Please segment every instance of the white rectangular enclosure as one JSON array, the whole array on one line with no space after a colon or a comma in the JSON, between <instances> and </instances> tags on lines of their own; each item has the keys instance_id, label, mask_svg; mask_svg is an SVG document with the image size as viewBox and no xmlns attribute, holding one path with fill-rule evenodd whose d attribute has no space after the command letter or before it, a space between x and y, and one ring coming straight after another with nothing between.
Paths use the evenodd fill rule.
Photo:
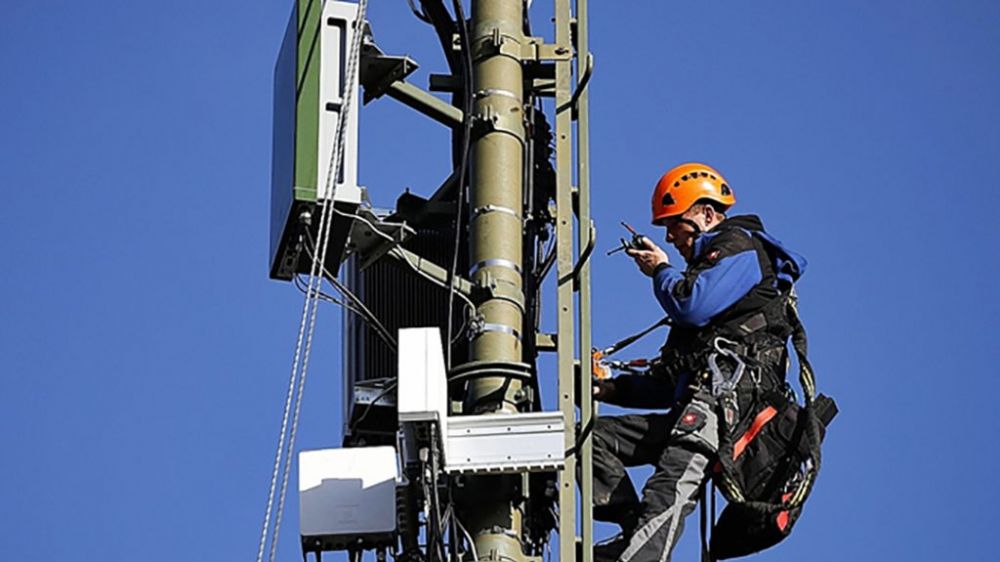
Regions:
<instances>
[{"instance_id":1,"label":"white rectangular enclosure","mask_svg":"<svg viewBox=\"0 0 1000 562\"><path fill-rule=\"evenodd\" d=\"M554 470L561 469L564 464L565 450L564 438L565 430L561 412L534 412L532 413L485 415L473 416L454 416L449 419L446 443L446 471L452 473L493 473Z\"/></svg>"},{"instance_id":2,"label":"white rectangular enclosure","mask_svg":"<svg viewBox=\"0 0 1000 562\"><path fill-rule=\"evenodd\" d=\"M304 546L308 544L318 550L336 550L359 540L371 544L377 544L390 537L396 528L396 486L399 478L397 456L395 448L386 446L302 451L299 456L300 531Z\"/></svg>"}]
</instances>

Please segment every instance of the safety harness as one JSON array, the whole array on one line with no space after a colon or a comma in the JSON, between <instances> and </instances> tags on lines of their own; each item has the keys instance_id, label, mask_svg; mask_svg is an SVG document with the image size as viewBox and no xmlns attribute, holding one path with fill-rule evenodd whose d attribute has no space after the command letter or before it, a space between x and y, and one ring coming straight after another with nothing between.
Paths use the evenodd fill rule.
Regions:
<instances>
[{"instance_id":1,"label":"safety harness","mask_svg":"<svg viewBox=\"0 0 1000 562\"><path fill-rule=\"evenodd\" d=\"M723 388L718 397L720 440L714 481L728 502L712 529L707 560L716 560L748 555L774 545L789 535L813 487L821 465L821 443L827 427L837 412L836 403L829 397L816 393L815 375L807 356L807 337L799 316L794 291L783 297L791 330L791 340L799 365L799 380L805 403L800 405L786 392L768 391L757 399L744 417L735 423L729 409L736 388Z\"/></svg>"},{"instance_id":2,"label":"safety harness","mask_svg":"<svg viewBox=\"0 0 1000 562\"><path fill-rule=\"evenodd\" d=\"M794 283L801 271L794 256L766 233L755 230L751 233L774 271L778 295L760 306L750 306L751 312L690 334L685 346L666 346L648 371L654 376L664 376L678 384L682 373L695 374L694 387L710 389L720 426L718 457L712 480L728 501L717 522L714 516L714 491L711 497L711 541L707 540L708 521L702 521L703 560L710 561L748 555L775 545L789 535L814 485L821 463L821 444L826 428L838 411L834 400L816 392L815 376L807 355L808 339L798 311ZM797 359L804 402L800 405L785 380L762 380L768 364L779 362L788 367L787 343L790 339ZM602 351L606 358L667 321L661 322ZM703 496L702 517L705 513L707 494Z\"/></svg>"}]
</instances>

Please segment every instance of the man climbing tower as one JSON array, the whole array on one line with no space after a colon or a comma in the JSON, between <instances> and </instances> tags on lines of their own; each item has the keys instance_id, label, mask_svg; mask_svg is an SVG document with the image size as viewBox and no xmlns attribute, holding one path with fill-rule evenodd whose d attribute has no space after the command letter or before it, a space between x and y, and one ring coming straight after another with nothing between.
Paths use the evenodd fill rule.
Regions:
<instances>
[{"instance_id":1,"label":"man climbing tower","mask_svg":"<svg viewBox=\"0 0 1000 562\"><path fill-rule=\"evenodd\" d=\"M733 189L720 173L707 165L687 162L670 170L656 183L652 199L652 223L666 228L666 241L674 246L687 263L683 270L671 264L666 253L647 237L641 238L640 247L627 250L642 273L652 278L654 296L671 320L672 329L650 374L625 374L595 384L595 399L624 407L670 408L670 413L599 417L594 428L595 519L619 523L623 537L595 548L595 559L644 562L668 560L681 534L685 517L692 512L719 452L719 427L738 427L760 394L786 391L787 345L790 329L786 311L787 294L805 266L805 261L765 233L760 219L753 215L726 217L735 200ZM656 468L638 496L625 468L648 464Z\"/></svg>"}]
</instances>

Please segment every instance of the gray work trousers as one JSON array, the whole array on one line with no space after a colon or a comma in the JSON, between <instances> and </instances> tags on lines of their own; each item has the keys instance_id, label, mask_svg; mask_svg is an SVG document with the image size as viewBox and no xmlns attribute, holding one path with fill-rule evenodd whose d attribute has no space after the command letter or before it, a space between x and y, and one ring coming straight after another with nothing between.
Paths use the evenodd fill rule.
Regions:
<instances>
[{"instance_id":1,"label":"gray work trousers","mask_svg":"<svg viewBox=\"0 0 1000 562\"><path fill-rule=\"evenodd\" d=\"M710 405L696 396L686 406L668 414L654 414L599 417L594 425L594 519L614 522L621 525L628 544L618 558L618 562L666 562L680 537L684 520L694 509L718 449L718 429L717 416ZM640 501L625 467L652 465L656 469L644 486Z\"/></svg>"}]
</instances>

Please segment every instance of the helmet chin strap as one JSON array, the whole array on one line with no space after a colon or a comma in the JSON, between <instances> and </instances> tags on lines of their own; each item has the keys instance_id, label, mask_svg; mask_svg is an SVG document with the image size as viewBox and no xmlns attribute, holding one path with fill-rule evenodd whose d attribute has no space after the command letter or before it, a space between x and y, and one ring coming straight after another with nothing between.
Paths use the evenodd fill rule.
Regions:
<instances>
[{"instance_id":1,"label":"helmet chin strap","mask_svg":"<svg viewBox=\"0 0 1000 562\"><path fill-rule=\"evenodd\" d=\"M694 231L696 237L703 233L703 229L694 221L683 217L677 217L675 220L680 223L686 224L691 227Z\"/></svg>"}]
</instances>

